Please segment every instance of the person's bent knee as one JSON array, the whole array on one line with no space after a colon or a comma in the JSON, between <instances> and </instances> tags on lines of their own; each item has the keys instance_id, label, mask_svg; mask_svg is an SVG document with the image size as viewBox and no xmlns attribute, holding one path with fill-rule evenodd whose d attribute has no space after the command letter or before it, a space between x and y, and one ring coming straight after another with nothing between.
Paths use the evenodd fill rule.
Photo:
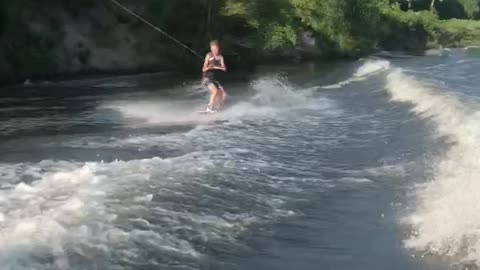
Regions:
<instances>
[{"instance_id":1,"label":"person's bent knee","mask_svg":"<svg viewBox=\"0 0 480 270\"><path fill-rule=\"evenodd\" d=\"M215 92L216 93L218 89L217 88L215 85L211 84L210 86L209 84L209 89L211 92Z\"/></svg>"}]
</instances>

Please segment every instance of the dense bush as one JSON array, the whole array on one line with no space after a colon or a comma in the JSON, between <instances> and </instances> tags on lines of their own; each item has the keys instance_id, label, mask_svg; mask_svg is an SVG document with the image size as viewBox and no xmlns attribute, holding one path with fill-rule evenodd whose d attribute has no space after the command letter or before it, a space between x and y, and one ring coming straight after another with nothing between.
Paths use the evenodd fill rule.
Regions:
<instances>
[{"instance_id":1,"label":"dense bush","mask_svg":"<svg viewBox=\"0 0 480 270\"><path fill-rule=\"evenodd\" d=\"M434 11L438 13L440 19L450 19L454 18L461 19L478 19L480 15L480 0L393 0L390 2L395 2L399 3L403 11L411 10L416 11L430 10L433 4Z\"/></svg>"},{"instance_id":2,"label":"dense bush","mask_svg":"<svg viewBox=\"0 0 480 270\"><path fill-rule=\"evenodd\" d=\"M389 28L385 32L386 40L398 44L402 44L408 49L408 45L399 41L408 37L410 42L417 42L418 38L422 38L426 48L443 47L454 47L474 45L480 44L480 21L454 19L448 20L440 20L432 13L428 11L420 11L416 12L411 10L404 12L396 7L384 7L381 12L388 23L385 25Z\"/></svg>"}]
</instances>

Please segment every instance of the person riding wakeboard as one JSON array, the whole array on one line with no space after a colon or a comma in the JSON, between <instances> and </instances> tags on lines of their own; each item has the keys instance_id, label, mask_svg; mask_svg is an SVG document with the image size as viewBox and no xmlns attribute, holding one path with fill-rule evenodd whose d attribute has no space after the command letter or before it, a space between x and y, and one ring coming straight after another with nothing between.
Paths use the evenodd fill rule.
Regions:
<instances>
[{"instance_id":1,"label":"person riding wakeboard","mask_svg":"<svg viewBox=\"0 0 480 270\"><path fill-rule=\"evenodd\" d=\"M218 109L222 111L226 97L225 90L218 80L217 75L220 73L226 72L226 68L224 58L219 52L220 51L219 44L218 40L212 40L210 43L210 52L206 55L202 70L203 74L203 84L209 89L210 95L209 102L207 106L206 111L208 113L217 111L214 106L217 99L220 99L220 104Z\"/></svg>"}]
</instances>

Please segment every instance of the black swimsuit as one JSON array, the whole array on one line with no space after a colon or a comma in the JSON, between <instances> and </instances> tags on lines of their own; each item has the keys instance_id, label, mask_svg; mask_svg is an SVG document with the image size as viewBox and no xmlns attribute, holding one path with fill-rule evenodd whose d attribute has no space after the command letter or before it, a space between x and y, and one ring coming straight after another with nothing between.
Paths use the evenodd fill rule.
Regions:
<instances>
[{"instance_id":1,"label":"black swimsuit","mask_svg":"<svg viewBox=\"0 0 480 270\"><path fill-rule=\"evenodd\" d=\"M215 85L215 87L219 88L223 88L219 82L216 77L219 77L215 75L222 74L224 74L222 70L215 69L211 69L203 73L203 81L204 85L208 87L211 84ZM215 58L211 53L208 54L209 58L208 65L206 65L210 67L212 66L216 67L220 67L223 56L219 55Z\"/></svg>"}]
</instances>

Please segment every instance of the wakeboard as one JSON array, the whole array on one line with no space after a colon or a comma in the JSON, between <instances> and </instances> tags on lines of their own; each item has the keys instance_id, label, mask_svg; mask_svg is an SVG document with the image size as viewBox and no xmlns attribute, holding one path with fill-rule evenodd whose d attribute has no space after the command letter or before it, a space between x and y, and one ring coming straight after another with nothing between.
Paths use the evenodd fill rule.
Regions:
<instances>
[{"instance_id":1,"label":"wakeboard","mask_svg":"<svg viewBox=\"0 0 480 270\"><path fill-rule=\"evenodd\" d=\"M206 122L208 122L212 124L220 124L227 123L230 121L228 120L227 120L219 118L220 114L221 116L221 111L212 111L208 112L204 110L200 111L197 111L197 114L201 115L206 116L206 119L211 119Z\"/></svg>"},{"instance_id":2,"label":"wakeboard","mask_svg":"<svg viewBox=\"0 0 480 270\"><path fill-rule=\"evenodd\" d=\"M220 113L217 111L213 111L209 112L205 111L197 111L198 114L207 115L214 115Z\"/></svg>"}]
</instances>

